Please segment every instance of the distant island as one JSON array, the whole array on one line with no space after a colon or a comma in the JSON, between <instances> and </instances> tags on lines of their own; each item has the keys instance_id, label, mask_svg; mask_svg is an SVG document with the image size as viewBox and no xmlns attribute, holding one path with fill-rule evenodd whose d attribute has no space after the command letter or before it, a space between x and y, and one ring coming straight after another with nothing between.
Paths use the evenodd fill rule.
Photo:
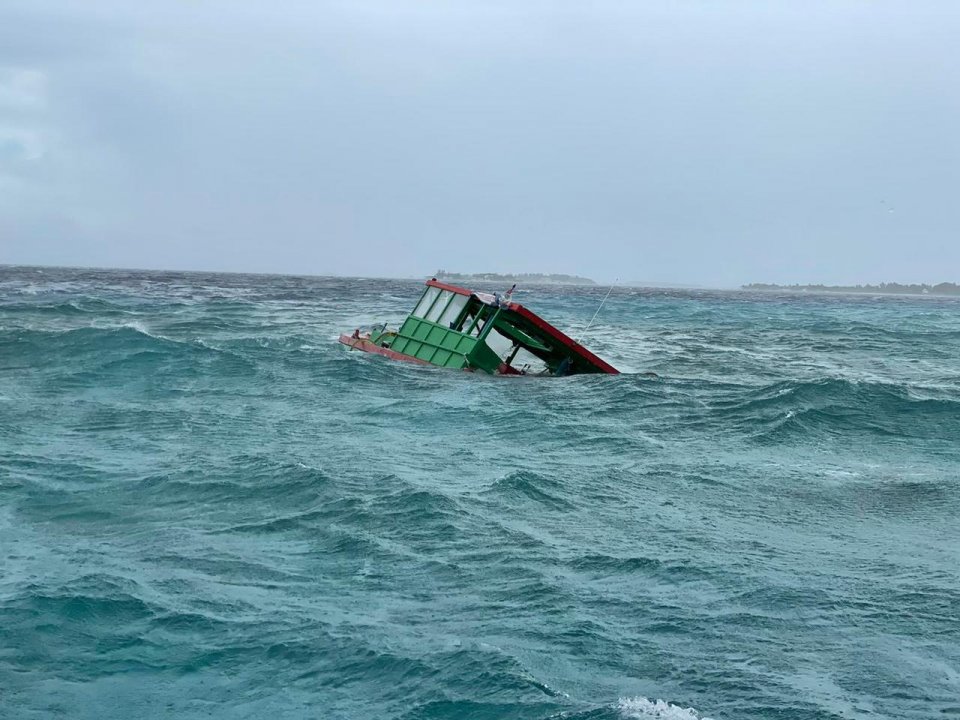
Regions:
<instances>
[{"instance_id":1,"label":"distant island","mask_svg":"<svg viewBox=\"0 0 960 720\"><path fill-rule=\"evenodd\" d=\"M814 285L782 285L762 283L754 283L741 286L746 290L800 292L866 293L871 294L920 295L939 295L956 296L960 295L960 285L945 282L934 285L920 284L882 283L875 285L835 286L818 284Z\"/></svg>"},{"instance_id":2,"label":"distant island","mask_svg":"<svg viewBox=\"0 0 960 720\"><path fill-rule=\"evenodd\" d=\"M516 274L482 273L454 273L439 269L434 275L438 280L463 283L488 282L528 284L586 285L596 285L594 280L579 276L563 274L522 273Z\"/></svg>"}]
</instances>

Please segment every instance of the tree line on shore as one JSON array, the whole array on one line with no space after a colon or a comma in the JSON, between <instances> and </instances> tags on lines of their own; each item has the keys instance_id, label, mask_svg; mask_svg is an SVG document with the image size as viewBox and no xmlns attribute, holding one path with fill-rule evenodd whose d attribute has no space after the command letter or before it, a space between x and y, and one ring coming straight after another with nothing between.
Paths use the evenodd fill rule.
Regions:
<instances>
[{"instance_id":1,"label":"tree line on shore","mask_svg":"<svg viewBox=\"0 0 960 720\"><path fill-rule=\"evenodd\" d=\"M741 287L747 290L809 292L836 292L859 293L906 294L960 295L960 286L954 283L944 282L937 284L911 284L887 283L846 286L817 284L801 285L802 284L783 285L764 283L752 283Z\"/></svg>"}]
</instances>

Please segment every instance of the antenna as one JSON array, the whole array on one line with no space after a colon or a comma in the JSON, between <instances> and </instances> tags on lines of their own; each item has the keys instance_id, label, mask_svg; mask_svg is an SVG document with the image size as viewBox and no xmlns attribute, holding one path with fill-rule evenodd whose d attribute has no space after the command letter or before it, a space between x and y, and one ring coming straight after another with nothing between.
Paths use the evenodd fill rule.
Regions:
<instances>
[{"instance_id":1,"label":"antenna","mask_svg":"<svg viewBox=\"0 0 960 720\"><path fill-rule=\"evenodd\" d=\"M590 321L581 333L580 337L576 342L580 344L602 308L619 278L615 278L615 282L611 285Z\"/></svg>"}]
</instances>

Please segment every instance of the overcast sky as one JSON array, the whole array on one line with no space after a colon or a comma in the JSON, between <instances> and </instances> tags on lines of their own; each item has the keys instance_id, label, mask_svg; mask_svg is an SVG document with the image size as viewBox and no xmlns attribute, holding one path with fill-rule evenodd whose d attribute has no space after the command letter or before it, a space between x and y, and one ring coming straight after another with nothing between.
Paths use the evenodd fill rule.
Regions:
<instances>
[{"instance_id":1,"label":"overcast sky","mask_svg":"<svg viewBox=\"0 0 960 720\"><path fill-rule=\"evenodd\" d=\"M436 270L569 272L593 277L730 286L753 281L792 282L960 281L960 1L681 0L609 2L403 2L260 0L1 0L0 5L0 263L78 265L420 277Z\"/></svg>"}]
</instances>

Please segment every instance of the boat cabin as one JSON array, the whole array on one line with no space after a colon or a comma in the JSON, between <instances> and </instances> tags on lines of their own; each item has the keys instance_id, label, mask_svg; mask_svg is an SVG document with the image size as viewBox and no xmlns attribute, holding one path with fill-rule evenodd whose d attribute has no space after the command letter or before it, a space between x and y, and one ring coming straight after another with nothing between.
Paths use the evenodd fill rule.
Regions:
<instances>
[{"instance_id":1,"label":"boat cabin","mask_svg":"<svg viewBox=\"0 0 960 720\"><path fill-rule=\"evenodd\" d=\"M494 374L530 374L563 375L582 373L614 373L618 371L525 307L510 300L512 290L504 295L477 292L431 279L412 312L396 332L388 330L384 326L362 336L358 330L352 335L342 335L340 341L354 349L386 355L393 358L451 368L482 371Z\"/></svg>"}]
</instances>

